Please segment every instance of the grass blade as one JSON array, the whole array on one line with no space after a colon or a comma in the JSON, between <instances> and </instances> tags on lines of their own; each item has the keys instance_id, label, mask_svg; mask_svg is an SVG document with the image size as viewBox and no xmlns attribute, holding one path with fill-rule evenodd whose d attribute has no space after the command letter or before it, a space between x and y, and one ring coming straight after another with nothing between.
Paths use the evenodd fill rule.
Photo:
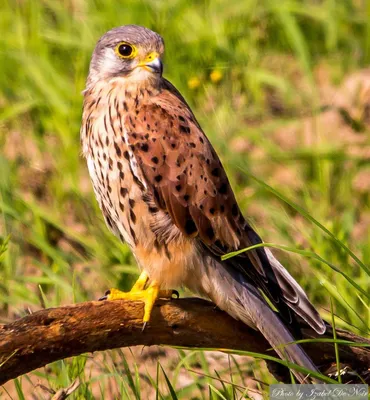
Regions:
<instances>
[{"instance_id":1,"label":"grass blade","mask_svg":"<svg viewBox=\"0 0 370 400\"><path fill-rule=\"evenodd\" d=\"M313 217L304 209L300 206L272 187L256 177L252 175L246 171L242 167L240 169L264 188L272 193L291 207L308 220L314 224L327 234L330 238L350 256L370 277L370 268L363 263L351 250L330 231L318 221Z\"/></svg>"},{"instance_id":2,"label":"grass blade","mask_svg":"<svg viewBox=\"0 0 370 400\"><path fill-rule=\"evenodd\" d=\"M164 370L162 366L160 365L162 372L166 381L167 386L170 392L171 398L173 400L178 400L178 398L174 389L171 383Z\"/></svg>"}]
</instances>

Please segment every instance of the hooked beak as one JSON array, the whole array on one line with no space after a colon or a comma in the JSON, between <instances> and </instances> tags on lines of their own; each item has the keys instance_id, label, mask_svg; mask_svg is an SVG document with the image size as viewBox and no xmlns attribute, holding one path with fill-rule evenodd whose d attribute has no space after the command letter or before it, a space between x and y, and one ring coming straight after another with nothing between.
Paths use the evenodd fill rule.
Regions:
<instances>
[{"instance_id":1,"label":"hooked beak","mask_svg":"<svg viewBox=\"0 0 370 400\"><path fill-rule=\"evenodd\" d=\"M158 57L153 60L149 62L148 62L144 65L149 68L155 73L160 74L158 75L162 76L163 70L163 65L161 60Z\"/></svg>"},{"instance_id":2,"label":"hooked beak","mask_svg":"<svg viewBox=\"0 0 370 400\"><path fill-rule=\"evenodd\" d=\"M163 69L163 65L158 53L157 52L153 52L148 55L143 61L138 64L138 67L141 67L148 71L158 74L162 77Z\"/></svg>"}]
</instances>

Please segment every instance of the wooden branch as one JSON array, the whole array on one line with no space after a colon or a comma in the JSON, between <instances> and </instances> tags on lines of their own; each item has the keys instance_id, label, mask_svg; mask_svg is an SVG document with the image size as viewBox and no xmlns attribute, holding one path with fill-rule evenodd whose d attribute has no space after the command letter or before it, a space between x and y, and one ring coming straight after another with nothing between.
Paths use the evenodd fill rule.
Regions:
<instances>
[{"instance_id":1,"label":"wooden branch","mask_svg":"<svg viewBox=\"0 0 370 400\"><path fill-rule=\"evenodd\" d=\"M154 307L151 320L143 332L142 329L143 304L139 302L118 301L90 302L39 311L6 325L0 325L0 385L21 375L54 361L83 353L139 345L172 345L188 347L198 347L243 350L273 355L269 345L261 334L236 321L209 302L201 299L188 298L169 301L158 301ZM370 365L370 348L340 346L340 360L368 380L366 373ZM307 352L323 372L336 360L332 343L320 343L304 345ZM337 338L358 342L370 342L349 332L337 330ZM318 337L309 329L303 329L304 338ZM276 377L281 378L281 369L270 366L270 370ZM325 337L333 338L330 327Z\"/></svg>"}]
</instances>

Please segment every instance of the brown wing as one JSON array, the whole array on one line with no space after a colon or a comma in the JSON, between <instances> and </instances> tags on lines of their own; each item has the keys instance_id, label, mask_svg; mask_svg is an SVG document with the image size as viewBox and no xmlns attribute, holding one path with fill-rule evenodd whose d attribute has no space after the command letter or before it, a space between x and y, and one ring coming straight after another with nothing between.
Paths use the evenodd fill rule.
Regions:
<instances>
[{"instance_id":1,"label":"brown wing","mask_svg":"<svg viewBox=\"0 0 370 400\"><path fill-rule=\"evenodd\" d=\"M260 238L245 220L241 213L223 167L215 151L200 127L190 109L180 94L169 82L165 81L163 90L152 102L140 107L134 120L129 117L124 121L130 147L145 178L148 189L152 193L157 206L168 213L173 222L184 235L198 238L203 246L217 256L261 242ZM240 255L224 263L225 268L237 268L248 281L261 288L288 321L292 320L291 313L287 305L301 315L300 300L303 291L290 275L284 274L277 268L273 268L264 249L260 248ZM305 296L304 300L314 309Z\"/></svg>"},{"instance_id":2,"label":"brown wing","mask_svg":"<svg viewBox=\"0 0 370 400\"><path fill-rule=\"evenodd\" d=\"M129 131L129 142L149 186L152 191L159 206L168 212L176 225L183 234L193 237L197 236L213 251L218 254L223 247L229 251L238 249L244 240L240 224L244 222L225 172L217 155L186 104L171 91L165 90L155 98L155 102L142 106L134 122L128 118L125 122L125 126Z\"/></svg>"}]
</instances>

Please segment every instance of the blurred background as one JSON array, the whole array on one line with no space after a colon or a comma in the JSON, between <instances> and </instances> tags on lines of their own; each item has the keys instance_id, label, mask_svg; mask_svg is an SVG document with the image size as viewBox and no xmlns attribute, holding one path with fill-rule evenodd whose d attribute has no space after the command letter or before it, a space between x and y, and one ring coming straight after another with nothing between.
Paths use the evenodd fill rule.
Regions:
<instances>
[{"instance_id":1,"label":"blurred background","mask_svg":"<svg viewBox=\"0 0 370 400\"><path fill-rule=\"evenodd\" d=\"M369 296L370 283L368 261L370 257L370 136L370 2L363 0L203 0L199 1L179 0L104 0L0 0L0 323L6 323L41 308L96 299L109 287L130 288L137 275L137 269L128 248L111 235L106 227L94 197L85 163L80 154L79 133L84 85L93 48L99 37L112 27L132 23L146 26L162 34L166 44L164 75L182 92L223 161L243 211L267 243L287 246L287 251L275 250L281 260L302 286L327 320L335 319L335 325L368 336L370 319ZM0 389L0 397L6 399L50 399L52 393L80 378L81 384L70 399L170 399L213 399L266 398L267 384L274 382L261 361L217 352L189 351L156 347L90 354L58 362L10 382Z\"/></svg>"}]
</instances>

